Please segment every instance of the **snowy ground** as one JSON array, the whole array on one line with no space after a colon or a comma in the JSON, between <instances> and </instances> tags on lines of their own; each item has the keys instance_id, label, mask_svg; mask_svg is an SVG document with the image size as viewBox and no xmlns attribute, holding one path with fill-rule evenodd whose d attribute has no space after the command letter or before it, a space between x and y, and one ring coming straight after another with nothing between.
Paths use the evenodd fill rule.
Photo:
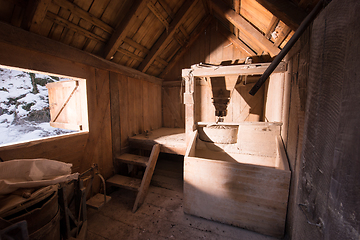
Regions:
<instances>
[{"instance_id":1,"label":"snowy ground","mask_svg":"<svg viewBox=\"0 0 360 240\"><path fill-rule=\"evenodd\" d=\"M62 80L68 80L35 73L36 85L38 93L34 94L34 88L31 82L31 78L29 73L20 71L3 68L0 68L0 145L4 144L20 142L37 139L44 137L53 136L71 132L73 131L55 128L51 127L49 123L50 120L49 113L48 92L45 86L46 83Z\"/></svg>"}]
</instances>

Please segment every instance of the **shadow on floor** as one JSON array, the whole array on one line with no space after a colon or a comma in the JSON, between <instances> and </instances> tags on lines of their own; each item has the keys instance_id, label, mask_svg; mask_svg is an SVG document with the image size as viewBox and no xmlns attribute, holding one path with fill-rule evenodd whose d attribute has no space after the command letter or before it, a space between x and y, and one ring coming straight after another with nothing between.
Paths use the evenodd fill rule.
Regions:
<instances>
[{"instance_id":1,"label":"shadow on floor","mask_svg":"<svg viewBox=\"0 0 360 240\"><path fill-rule=\"evenodd\" d=\"M88 223L87 240L91 240L146 239L152 239L156 240L167 239L226 239L233 240L237 239L244 240L275 240L275 238L266 236L239 228L184 214L182 208L183 194L182 190L183 182L183 158L179 156L169 155L162 155L158 161L150 188L144 203L134 214L131 211L136 196L135 192L124 189L118 189L111 193L111 201L99 210L88 209Z\"/></svg>"}]
</instances>

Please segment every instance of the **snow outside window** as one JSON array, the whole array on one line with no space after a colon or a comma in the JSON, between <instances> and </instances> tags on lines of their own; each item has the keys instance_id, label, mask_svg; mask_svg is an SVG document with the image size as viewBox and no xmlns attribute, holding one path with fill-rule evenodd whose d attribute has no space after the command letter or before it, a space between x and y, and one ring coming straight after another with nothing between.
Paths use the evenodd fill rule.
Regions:
<instances>
[{"instance_id":1,"label":"snow outside window","mask_svg":"<svg viewBox=\"0 0 360 240\"><path fill-rule=\"evenodd\" d=\"M15 68L11 68L0 65L0 145L5 145L65 134L88 130L86 90L86 80L50 74Z\"/></svg>"}]
</instances>

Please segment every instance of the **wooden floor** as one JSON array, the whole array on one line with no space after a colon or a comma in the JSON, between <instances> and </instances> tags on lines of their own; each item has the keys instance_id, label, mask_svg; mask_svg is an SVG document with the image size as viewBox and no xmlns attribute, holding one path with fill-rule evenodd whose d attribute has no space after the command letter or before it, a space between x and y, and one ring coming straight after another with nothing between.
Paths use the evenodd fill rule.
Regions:
<instances>
[{"instance_id":1,"label":"wooden floor","mask_svg":"<svg viewBox=\"0 0 360 240\"><path fill-rule=\"evenodd\" d=\"M184 214L182 209L183 197L182 186L183 188L183 160L182 156L166 154L161 154L157 164L150 189L143 205L138 209L136 213L132 213L131 211L136 195L131 190L120 189L115 191L110 194L112 198L109 203L99 210L88 209L88 223L87 240L102 240L109 239L113 240L124 239L184 239L188 240L195 239L207 239L274 240L276 239L266 236L242 229L192 216Z\"/></svg>"}]
</instances>

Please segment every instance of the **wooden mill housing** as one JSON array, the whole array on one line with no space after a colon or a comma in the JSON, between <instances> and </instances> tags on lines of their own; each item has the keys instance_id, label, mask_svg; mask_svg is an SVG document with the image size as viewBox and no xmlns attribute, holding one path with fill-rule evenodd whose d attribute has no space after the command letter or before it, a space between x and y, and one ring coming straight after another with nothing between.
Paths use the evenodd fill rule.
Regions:
<instances>
[{"instance_id":1,"label":"wooden mill housing","mask_svg":"<svg viewBox=\"0 0 360 240\"><path fill-rule=\"evenodd\" d=\"M274 159L280 156L287 161L280 171L271 176L264 174L252 179L249 187L278 181L280 175L288 180L287 185L281 185L287 193L281 214L283 226L275 231L259 230L256 226L264 224L266 216L260 214L254 219L239 224L234 220L229 221L206 214L214 209L206 209L198 215L280 238L293 239L360 239L360 233L360 132L359 128L360 84L359 52L360 48L360 1L352 0L129 0L0 0L0 65L77 78L75 112L64 112L51 120L54 126L81 130L76 133L8 145L0 147L1 160L45 158L73 164L73 172L84 172L95 163L106 180L116 173L125 171L126 165L117 163L116 158L137 148L146 152L159 142L162 158L185 157L185 178L206 181L196 178L206 167L201 164L191 168L191 175L186 172L186 167L198 160L201 148L193 142L196 130L201 130L200 125L214 123L220 116L222 124L239 125L239 138L246 136L246 144L266 150L269 143L261 132L249 132L244 126L265 122L268 130L277 133L270 144L284 146L275 151ZM253 97L249 93L261 75L301 27L301 23L318 5L319 11L284 57L278 67ZM99 228L88 232L88 239L141 239L119 229L114 237L96 232L113 230ZM146 239L169 239L170 235L179 239L196 239L200 237L184 234L168 235L153 231L150 219ZM203 233L210 239L250 239L239 235L229 237L225 231ZM190 210L194 203L185 197L185 210L197 216L197 211ZM245 205L233 204L226 210L237 214ZM224 183L230 193L237 194L242 188ZM143 225L121 220L124 226L139 229ZM91 195L99 192L102 184L96 178ZM280 205L275 204L265 211L274 212L275 220ZM218 180L224 173L203 173ZM183 166L169 160L170 168L178 167L183 172ZM179 223L167 214L165 219L172 219L171 228ZM141 220L125 213L124 218ZM158 203L159 211L169 207ZM246 171L253 171L249 164ZM49 87L49 93L57 91ZM217 171L224 166L216 165Z\"/></svg>"}]
</instances>

